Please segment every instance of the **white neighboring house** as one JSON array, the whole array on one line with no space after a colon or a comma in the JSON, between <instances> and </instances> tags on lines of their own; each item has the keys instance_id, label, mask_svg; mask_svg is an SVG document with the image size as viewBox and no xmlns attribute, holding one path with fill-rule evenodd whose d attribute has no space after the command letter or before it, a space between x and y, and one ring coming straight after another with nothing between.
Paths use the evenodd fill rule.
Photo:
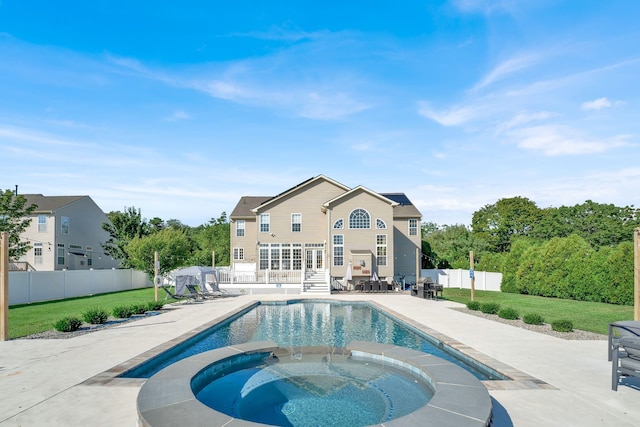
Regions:
<instances>
[{"instance_id":1,"label":"white neighboring house","mask_svg":"<svg viewBox=\"0 0 640 427\"><path fill-rule=\"evenodd\" d=\"M35 204L37 207L30 216L32 220L28 227L21 235L21 240L28 240L31 249L17 261L29 263L36 271L104 269L119 268L119 261L105 254L102 246L111 236L102 228L102 224L110 221L106 215L89 196L46 196L39 194L22 194L27 200L26 207Z\"/></svg>"}]
</instances>

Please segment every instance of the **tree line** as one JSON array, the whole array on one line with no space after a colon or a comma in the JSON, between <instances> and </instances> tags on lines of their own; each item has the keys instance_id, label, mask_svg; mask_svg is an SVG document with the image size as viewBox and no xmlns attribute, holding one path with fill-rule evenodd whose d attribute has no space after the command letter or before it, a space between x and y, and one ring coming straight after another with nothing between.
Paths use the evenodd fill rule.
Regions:
<instances>
[{"instance_id":1,"label":"tree line","mask_svg":"<svg viewBox=\"0 0 640 427\"><path fill-rule=\"evenodd\" d=\"M469 252L473 251L476 270L501 272L503 276L501 291L508 292L620 304L633 304L633 229L640 226L640 209L596 203L590 200L574 206L538 208L535 202L523 197L502 198L495 203L485 206L473 213L471 227L463 225L438 225L434 223L423 223L422 231L423 268L470 268Z\"/></svg>"}]
</instances>

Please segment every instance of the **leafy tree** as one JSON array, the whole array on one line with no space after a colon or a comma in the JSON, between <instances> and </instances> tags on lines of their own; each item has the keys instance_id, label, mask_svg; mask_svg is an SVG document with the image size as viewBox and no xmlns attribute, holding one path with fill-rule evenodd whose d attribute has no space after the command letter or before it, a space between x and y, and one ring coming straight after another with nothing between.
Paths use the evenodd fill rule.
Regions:
<instances>
[{"instance_id":1,"label":"leafy tree","mask_svg":"<svg viewBox=\"0 0 640 427\"><path fill-rule=\"evenodd\" d=\"M162 219L158 217L155 217L149 220L149 226L151 233L153 233L161 230L165 228L165 223Z\"/></svg>"},{"instance_id":2,"label":"leafy tree","mask_svg":"<svg viewBox=\"0 0 640 427\"><path fill-rule=\"evenodd\" d=\"M212 218L207 224L198 227L192 230L192 238L194 242L194 253L192 254L191 263L197 265L211 265L212 261L212 254L215 252L216 265L230 265L230 225L227 219L226 212L222 212L221 216L216 219Z\"/></svg>"},{"instance_id":3,"label":"leafy tree","mask_svg":"<svg viewBox=\"0 0 640 427\"><path fill-rule=\"evenodd\" d=\"M120 260L122 268L129 268L133 267L126 249L127 245L135 238L141 238L150 234L151 230L149 224L142 218L140 210L133 207L127 207L124 212L113 211L107 214L110 222L102 224L102 228L109 233L110 237L102 246L106 254Z\"/></svg>"},{"instance_id":4,"label":"leafy tree","mask_svg":"<svg viewBox=\"0 0 640 427\"><path fill-rule=\"evenodd\" d=\"M26 207L27 201L23 195L17 195L10 189L0 193L0 232L8 232L9 250L8 257L12 260L17 260L28 251L30 247L28 242L20 240L20 236L30 224L31 220L29 216L37 207L34 203Z\"/></svg>"},{"instance_id":5,"label":"leafy tree","mask_svg":"<svg viewBox=\"0 0 640 427\"><path fill-rule=\"evenodd\" d=\"M125 249L130 263L133 268L148 273L152 278L154 273L154 254L157 250L160 266L160 274L168 272L176 268L187 265L191 249L191 245L189 240L184 231L171 228L166 228L155 233L140 237L136 236L126 245Z\"/></svg>"},{"instance_id":6,"label":"leafy tree","mask_svg":"<svg viewBox=\"0 0 640 427\"><path fill-rule=\"evenodd\" d=\"M515 237L522 236L530 236L533 232L541 219L542 215L541 211L533 201L523 197L502 198L494 204L485 206L473 214L472 221L472 228L474 235L487 242L489 250L495 252L508 252Z\"/></svg>"},{"instance_id":7,"label":"leafy tree","mask_svg":"<svg viewBox=\"0 0 640 427\"><path fill-rule=\"evenodd\" d=\"M469 268L469 252L475 249L477 245L469 229L463 225L446 225L441 228L428 234L424 239L430 247L430 253L431 261L438 268ZM478 249L478 254L482 251Z\"/></svg>"},{"instance_id":8,"label":"leafy tree","mask_svg":"<svg viewBox=\"0 0 640 427\"><path fill-rule=\"evenodd\" d=\"M511 293L519 293L520 290L517 284L517 273L523 261L524 254L534 245L533 239L518 237L513 240L510 252L502 254L502 267L501 271L503 275L501 286L501 291Z\"/></svg>"}]
</instances>

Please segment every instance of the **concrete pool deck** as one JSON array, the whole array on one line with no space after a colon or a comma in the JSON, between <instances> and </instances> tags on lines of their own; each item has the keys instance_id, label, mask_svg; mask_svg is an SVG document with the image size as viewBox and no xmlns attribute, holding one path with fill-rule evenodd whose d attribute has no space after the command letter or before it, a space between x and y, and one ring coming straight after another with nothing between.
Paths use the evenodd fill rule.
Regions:
<instances>
[{"instance_id":1,"label":"concrete pool deck","mask_svg":"<svg viewBox=\"0 0 640 427\"><path fill-rule=\"evenodd\" d=\"M191 304L176 304L166 313L68 339L22 339L0 342L0 426L137 426L136 398L144 380L132 379L117 379L110 381L95 381L102 373L122 364L139 355L195 329L254 300L301 299L299 295L244 295ZM372 301L455 340L461 344L539 380L542 387L524 387L516 382L512 388L507 381L502 387L488 387L494 402L494 426L640 426L640 389L621 384L617 392L611 391L611 362L607 362L607 341L572 341L530 331L470 315L450 309L463 306L454 302L425 300L402 294L340 294L315 298L349 301Z\"/></svg>"}]
</instances>

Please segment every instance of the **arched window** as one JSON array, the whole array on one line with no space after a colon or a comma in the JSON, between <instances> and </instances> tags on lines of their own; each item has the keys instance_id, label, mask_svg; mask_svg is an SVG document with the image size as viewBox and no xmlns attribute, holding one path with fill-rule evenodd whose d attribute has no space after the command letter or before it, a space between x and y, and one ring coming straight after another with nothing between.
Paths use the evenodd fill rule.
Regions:
<instances>
[{"instance_id":1,"label":"arched window","mask_svg":"<svg viewBox=\"0 0 640 427\"><path fill-rule=\"evenodd\" d=\"M377 218L376 221L376 228L379 229L386 229L387 227L385 222L381 219Z\"/></svg>"},{"instance_id":2,"label":"arched window","mask_svg":"<svg viewBox=\"0 0 640 427\"><path fill-rule=\"evenodd\" d=\"M333 229L343 229L344 227L344 223L343 219L339 219L336 221L335 222L333 226Z\"/></svg>"},{"instance_id":3,"label":"arched window","mask_svg":"<svg viewBox=\"0 0 640 427\"><path fill-rule=\"evenodd\" d=\"M349 218L349 228L354 229L370 229L370 217L368 213L363 209L359 208L352 211Z\"/></svg>"}]
</instances>

